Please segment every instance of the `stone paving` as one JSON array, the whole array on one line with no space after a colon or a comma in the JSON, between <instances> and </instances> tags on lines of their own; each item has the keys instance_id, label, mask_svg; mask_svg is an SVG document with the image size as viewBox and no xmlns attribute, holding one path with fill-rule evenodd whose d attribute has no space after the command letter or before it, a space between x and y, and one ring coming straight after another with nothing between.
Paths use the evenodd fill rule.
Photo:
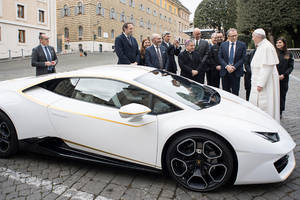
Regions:
<instances>
[{"instance_id":1,"label":"stone paving","mask_svg":"<svg viewBox=\"0 0 300 200\"><path fill-rule=\"evenodd\" d=\"M193 200L230 200L279 200L300 199L300 168L298 163L300 163L300 106L299 102L300 96L300 63L297 63L290 79L290 86L287 98L286 110L283 116L282 124L292 136L296 143L295 153L297 165L294 171L286 181L281 183L258 185L228 186L216 191L207 193L198 193L189 191L179 186L170 178L160 175L120 168L66 159L61 159L25 152L21 152L17 155L8 159L0 159L0 200L4 200L17 199L21 200L50 199L65 200L70 199L74 200L87 199L105 200L109 199L118 200L148 199L167 200ZM107 64L116 62L116 57L110 53L90 55L85 58L79 58L78 55L60 56L60 63L56 71L64 71L103 63ZM18 77L34 75L34 70L29 65L29 60L20 60L0 63L0 80L4 80ZM244 90L241 86L241 97L244 97Z\"/></svg>"}]
</instances>

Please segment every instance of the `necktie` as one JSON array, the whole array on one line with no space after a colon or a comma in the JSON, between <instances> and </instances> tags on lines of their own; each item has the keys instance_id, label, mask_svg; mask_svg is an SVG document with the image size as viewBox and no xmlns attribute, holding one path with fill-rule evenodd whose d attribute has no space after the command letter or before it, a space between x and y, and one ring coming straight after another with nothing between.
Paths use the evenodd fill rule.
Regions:
<instances>
[{"instance_id":1,"label":"necktie","mask_svg":"<svg viewBox=\"0 0 300 200\"><path fill-rule=\"evenodd\" d=\"M196 44L195 48L198 48L199 44L199 40L196 40Z\"/></svg>"},{"instance_id":2,"label":"necktie","mask_svg":"<svg viewBox=\"0 0 300 200\"><path fill-rule=\"evenodd\" d=\"M47 61L51 61L50 62L52 61L51 56L47 47L45 45L44 49L46 53L46 57Z\"/></svg>"},{"instance_id":3,"label":"necktie","mask_svg":"<svg viewBox=\"0 0 300 200\"><path fill-rule=\"evenodd\" d=\"M162 69L163 69L163 63L161 55L159 48L159 46L156 46L157 50L157 54L159 62L159 68Z\"/></svg>"},{"instance_id":4,"label":"necktie","mask_svg":"<svg viewBox=\"0 0 300 200\"><path fill-rule=\"evenodd\" d=\"M127 36L128 41L131 46L132 46L131 37L129 36Z\"/></svg>"},{"instance_id":5,"label":"necktie","mask_svg":"<svg viewBox=\"0 0 300 200\"><path fill-rule=\"evenodd\" d=\"M229 58L229 64L233 65L234 59L234 43L231 43L231 46Z\"/></svg>"}]
</instances>

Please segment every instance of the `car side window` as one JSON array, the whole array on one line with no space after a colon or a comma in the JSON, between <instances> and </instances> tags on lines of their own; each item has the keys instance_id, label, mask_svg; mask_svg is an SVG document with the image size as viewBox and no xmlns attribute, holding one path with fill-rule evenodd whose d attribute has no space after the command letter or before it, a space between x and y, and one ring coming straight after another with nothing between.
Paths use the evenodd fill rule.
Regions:
<instances>
[{"instance_id":1,"label":"car side window","mask_svg":"<svg viewBox=\"0 0 300 200\"><path fill-rule=\"evenodd\" d=\"M143 105L148 107L152 109L152 114L160 114L173 111L178 110L178 108L164 100L161 99L142 89L132 85L122 82L114 80L107 79L93 78L81 78L77 84L73 93L72 98L92 103L114 107L119 108L123 106L131 103L135 103Z\"/></svg>"},{"instance_id":2,"label":"car side window","mask_svg":"<svg viewBox=\"0 0 300 200\"><path fill-rule=\"evenodd\" d=\"M136 103L144 105L150 107L150 100L149 98L150 94L134 86L118 81L108 79L92 78L81 78L78 83L72 95L72 98L88 102L119 108L125 105L132 103Z\"/></svg>"},{"instance_id":3,"label":"car side window","mask_svg":"<svg viewBox=\"0 0 300 200\"><path fill-rule=\"evenodd\" d=\"M57 79L54 79L40 84L39 86L43 88L53 92L67 97L71 97L74 91L74 89L79 79L77 78L61 78Z\"/></svg>"}]
</instances>

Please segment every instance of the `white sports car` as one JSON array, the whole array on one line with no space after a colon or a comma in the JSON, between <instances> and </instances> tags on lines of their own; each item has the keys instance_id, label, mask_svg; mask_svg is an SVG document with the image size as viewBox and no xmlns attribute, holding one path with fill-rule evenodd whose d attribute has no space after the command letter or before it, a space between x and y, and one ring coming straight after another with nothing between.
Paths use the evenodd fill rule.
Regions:
<instances>
[{"instance_id":1,"label":"white sports car","mask_svg":"<svg viewBox=\"0 0 300 200\"><path fill-rule=\"evenodd\" d=\"M178 183L188 189L201 192L214 190L226 184L246 184L279 182L285 180L292 172L295 166L295 160L293 152L295 143L285 129L268 115L256 107L238 97L216 88L209 87L170 73L152 68L135 66L103 66L62 73L4 81L0 83L0 157L7 157L13 155L20 149L25 149L55 156L59 156L156 172L164 171L171 175Z\"/></svg>"}]
</instances>

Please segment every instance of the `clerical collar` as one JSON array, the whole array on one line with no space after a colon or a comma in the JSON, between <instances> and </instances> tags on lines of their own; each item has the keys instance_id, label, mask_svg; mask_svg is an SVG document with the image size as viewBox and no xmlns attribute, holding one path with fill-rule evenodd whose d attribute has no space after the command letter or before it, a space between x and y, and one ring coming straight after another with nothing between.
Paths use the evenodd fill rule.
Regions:
<instances>
[{"instance_id":1,"label":"clerical collar","mask_svg":"<svg viewBox=\"0 0 300 200\"><path fill-rule=\"evenodd\" d=\"M267 39L263 39L262 41L257 44L257 48L258 47L262 44L263 44L263 42Z\"/></svg>"}]
</instances>

